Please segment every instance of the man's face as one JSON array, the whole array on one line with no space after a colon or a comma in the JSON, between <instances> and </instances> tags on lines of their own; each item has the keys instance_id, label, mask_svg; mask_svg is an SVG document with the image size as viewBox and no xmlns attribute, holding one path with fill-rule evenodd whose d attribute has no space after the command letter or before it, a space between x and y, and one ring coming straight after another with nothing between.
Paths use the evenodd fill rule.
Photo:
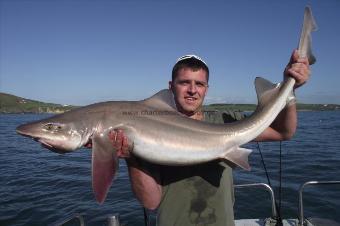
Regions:
<instances>
[{"instance_id":1,"label":"man's face","mask_svg":"<svg viewBox=\"0 0 340 226\"><path fill-rule=\"evenodd\" d=\"M183 68L177 72L178 74L174 81L169 83L169 87L174 94L175 101L178 109L180 112L190 116L194 114L201 109L201 107L208 89L208 85L206 72L204 70L200 69L196 71L193 71L189 68Z\"/></svg>"}]
</instances>

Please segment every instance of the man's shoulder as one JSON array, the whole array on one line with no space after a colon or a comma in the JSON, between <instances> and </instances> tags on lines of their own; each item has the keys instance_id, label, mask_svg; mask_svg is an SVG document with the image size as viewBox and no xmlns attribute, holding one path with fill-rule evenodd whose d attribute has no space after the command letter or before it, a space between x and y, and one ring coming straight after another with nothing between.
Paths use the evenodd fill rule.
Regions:
<instances>
[{"instance_id":1,"label":"man's shoulder","mask_svg":"<svg viewBox=\"0 0 340 226\"><path fill-rule=\"evenodd\" d=\"M240 120L245 117L243 113L239 111L227 110L220 111L218 110L208 110L204 111L204 121L215 123L228 123Z\"/></svg>"}]
</instances>

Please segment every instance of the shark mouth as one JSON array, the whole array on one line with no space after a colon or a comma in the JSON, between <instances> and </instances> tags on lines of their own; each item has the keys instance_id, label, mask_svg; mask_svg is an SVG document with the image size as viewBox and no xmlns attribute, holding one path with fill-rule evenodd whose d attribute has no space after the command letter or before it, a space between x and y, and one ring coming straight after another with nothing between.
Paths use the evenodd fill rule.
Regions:
<instances>
[{"instance_id":1,"label":"shark mouth","mask_svg":"<svg viewBox=\"0 0 340 226\"><path fill-rule=\"evenodd\" d=\"M68 151L66 151L59 149L55 148L54 146L50 144L45 140L41 138L34 138L32 139L40 143L41 143L42 147L43 147L50 150L51 151L56 153L63 154L67 152Z\"/></svg>"}]
</instances>

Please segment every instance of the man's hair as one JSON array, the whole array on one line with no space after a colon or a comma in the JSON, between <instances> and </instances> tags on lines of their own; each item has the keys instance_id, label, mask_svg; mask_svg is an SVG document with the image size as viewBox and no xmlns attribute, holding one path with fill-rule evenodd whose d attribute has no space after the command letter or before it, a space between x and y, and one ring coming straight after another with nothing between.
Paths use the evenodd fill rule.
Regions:
<instances>
[{"instance_id":1,"label":"man's hair","mask_svg":"<svg viewBox=\"0 0 340 226\"><path fill-rule=\"evenodd\" d=\"M184 68L189 68L193 71L197 71L201 69L205 71L206 72L207 82L209 81L209 70L206 64L200 60L193 57L189 58L188 58L181 60L179 60L174 66L172 70L172 81L175 81L179 71Z\"/></svg>"}]
</instances>

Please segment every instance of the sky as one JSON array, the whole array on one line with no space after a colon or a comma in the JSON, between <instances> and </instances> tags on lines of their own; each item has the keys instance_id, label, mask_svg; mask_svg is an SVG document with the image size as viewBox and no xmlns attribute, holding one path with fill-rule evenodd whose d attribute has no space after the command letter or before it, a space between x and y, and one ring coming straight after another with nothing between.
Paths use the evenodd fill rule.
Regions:
<instances>
[{"instance_id":1,"label":"sky","mask_svg":"<svg viewBox=\"0 0 340 226\"><path fill-rule=\"evenodd\" d=\"M85 105L101 101L116 100L138 100L146 98L160 90L168 87L172 68L178 57L187 54L197 54L208 64L210 71L209 91L205 103L257 103L254 85L254 77L261 76L275 83L281 81L283 72L292 52L297 46L303 19L304 6L310 5L319 28L313 35L313 52L317 59L316 64L311 67L312 73L310 81L296 92L299 103L340 104L340 0L315 1L293 0L288 1L252 0L247 1L207 0L95 0L0 0L0 91L30 99L59 104Z\"/></svg>"}]
</instances>

